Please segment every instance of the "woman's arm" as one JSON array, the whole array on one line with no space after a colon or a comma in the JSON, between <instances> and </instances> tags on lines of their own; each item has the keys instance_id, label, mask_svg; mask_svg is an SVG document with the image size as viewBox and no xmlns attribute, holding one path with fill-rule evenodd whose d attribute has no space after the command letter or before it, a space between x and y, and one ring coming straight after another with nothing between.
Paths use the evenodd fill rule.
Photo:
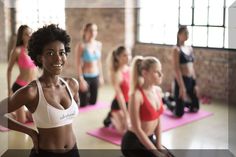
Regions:
<instances>
[{"instance_id":1,"label":"woman's arm","mask_svg":"<svg viewBox=\"0 0 236 157\"><path fill-rule=\"evenodd\" d=\"M179 56L179 48L177 47L176 46L173 50L173 63L175 74L176 80L179 86L182 93L180 93L180 97L184 98L185 96L184 94L186 93L186 89L184 84L181 71L180 67Z\"/></svg>"},{"instance_id":2,"label":"woman's arm","mask_svg":"<svg viewBox=\"0 0 236 157\"><path fill-rule=\"evenodd\" d=\"M158 122L158 124L156 130L155 129L155 134L157 139L156 144L157 149L162 149L161 138L161 122L159 117Z\"/></svg>"},{"instance_id":3,"label":"woman's arm","mask_svg":"<svg viewBox=\"0 0 236 157\"><path fill-rule=\"evenodd\" d=\"M80 85L80 89L83 91L86 91L87 90L87 86L88 86L86 81L84 80L82 68L83 65L82 56L84 48L83 44L78 44L76 48L76 52L77 56L74 58L76 58L77 66L78 77Z\"/></svg>"},{"instance_id":4,"label":"woman's arm","mask_svg":"<svg viewBox=\"0 0 236 157\"><path fill-rule=\"evenodd\" d=\"M125 99L122 93L122 91L120 87L119 82L115 74L112 74L111 77L111 81L113 86L115 90L117 100L120 108L123 112L125 116L126 119L129 118L128 110L127 109Z\"/></svg>"},{"instance_id":5,"label":"woman's arm","mask_svg":"<svg viewBox=\"0 0 236 157\"><path fill-rule=\"evenodd\" d=\"M34 130L12 119L6 116L7 113L10 113L18 109L23 106L24 103L28 109L32 108L32 106L36 104L37 89L32 87L32 86L29 85L20 89L10 97L6 98L0 102L0 109L1 107L0 114L0 124L3 126L12 130L18 131L26 134L32 137L36 135L37 132Z\"/></svg>"},{"instance_id":6,"label":"woman's arm","mask_svg":"<svg viewBox=\"0 0 236 157\"><path fill-rule=\"evenodd\" d=\"M100 85L103 85L104 82L103 71L101 59L102 59L102 43L100 42L98 42L98 45L101 55L100 59L98 60L99 74L99 81Z\"/></svg>"},{"instance_id":7,"label":"woman's arm","mask_svg":"<svg viewBox=\"0 0 236 157\"><path fill-rule=\"evenodd\" d=\"M7 80L8 92L8 96L10 96L12 92L11 91L11 79L12 69L14 65L17 61L20 51L20 49L18 48L14 48L16 49L13 49L10 55L9 62L8 61L7 76Z\"/></svg>"}]
</instances>

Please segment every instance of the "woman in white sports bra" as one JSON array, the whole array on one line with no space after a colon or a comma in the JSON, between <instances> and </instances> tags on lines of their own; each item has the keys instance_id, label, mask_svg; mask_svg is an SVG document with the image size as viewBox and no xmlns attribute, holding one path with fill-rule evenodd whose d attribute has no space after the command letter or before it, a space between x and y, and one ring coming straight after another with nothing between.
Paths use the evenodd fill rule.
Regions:
<instances>
[{"instance_id":1,"label":"woman in white sports bra","mask_svg":"<svg viewBox=\"0 0 236 157\"><path fill-rule=\"evenodd\" d=\"M49 25L39 29L38 31L34 32L29 42L29 55L38 67L42 69L42 74L38 80L32 82L28 85L19 90L11 96L1 101L0 124L10 129L24 133L30 136L32 139L34 147L31 151L30 157L42 157L40 156L48 157L52 156L55 157L59 156L74 157L78 157L79 153L77 148L75 135L72 129L72 121L78 114L78 102L79 104L78 91L79 87L78 83L75 79L71 78L64 79L59 76L61 74L63 67L67 60L67 53L71 51L69 46L70 38L65 31L59 28L55 25ZM22 124L4 116L7 113L12 112L23 106L21 105L24 104L32 114L34 122L37 128L37 130L32 129Z\"/></svg>"}]
</instances>

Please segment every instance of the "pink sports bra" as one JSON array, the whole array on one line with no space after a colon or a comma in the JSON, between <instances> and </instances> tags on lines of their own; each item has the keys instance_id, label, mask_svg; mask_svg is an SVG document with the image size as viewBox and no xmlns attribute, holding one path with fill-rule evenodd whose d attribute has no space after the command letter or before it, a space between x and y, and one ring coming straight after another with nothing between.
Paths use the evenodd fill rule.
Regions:
<instances>
[{"instance_id":1,"label":"pink sports bra","mask_svg":"<svg viewBox=\"0 0 236 157\"><path fill-rule=\"evenodd\" d=\"M26 52L25 48L22 46L21 49L21 51L18 57L18 64L19 68L25 69L29 69L34 68L36 67L33 61L34 60L31 60L30 56L27 55Z\"/></svg>"}]
</instances>

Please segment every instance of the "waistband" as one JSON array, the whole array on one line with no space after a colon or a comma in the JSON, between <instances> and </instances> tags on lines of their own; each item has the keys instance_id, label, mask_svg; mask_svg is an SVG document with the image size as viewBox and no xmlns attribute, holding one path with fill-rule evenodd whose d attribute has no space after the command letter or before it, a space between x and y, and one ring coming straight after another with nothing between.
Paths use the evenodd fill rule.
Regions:
<instances>
[{"instance_id":1,"label":"waistband","mask_svg":"<svg viewBox=\"0 0 236 157\"><path fill-rule=\"evenodd\" d=\"M28 85L29 83L29 82L22 80L18 78L17 79L15 82L19 85L23 87L24 86Z\"/></svg>"},{"instance_id":2,"label":"waistband","mask_svg":"<svg viewBox=\"0 0 236 157\"><path fill-rule=\"evenodd\" d=\"M100 73L84 73L83 76L87 78L94 78L100 75L98 74Z\"/></svg>"}]
</instances>

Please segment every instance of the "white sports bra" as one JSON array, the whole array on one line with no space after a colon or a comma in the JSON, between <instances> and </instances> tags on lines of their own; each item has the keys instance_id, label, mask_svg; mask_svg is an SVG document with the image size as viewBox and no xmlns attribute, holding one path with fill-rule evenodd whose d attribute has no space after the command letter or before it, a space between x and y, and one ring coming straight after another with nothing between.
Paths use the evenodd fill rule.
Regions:
<instances>
[{"instance_id":1,"label":"white sports bra","mask_svg":"<svg viewBox=\"0 0 236 157\"><path fill-rule=\"evenodd\" d=\"M78 115L78 106L73 98L69 87L66 81L65 81L61 78L59 79L66 85L66 89L68 90L71 100L71 104L69 108L62 110L63 109L58 109L54 107L49 104L48 103L45 98L44 95L41 84L39 80L36 80L36 83L38 88L39 98L38 105L34 113L32 113L32 115L35 125L39 128L53 128L63 126L72 123L74 118Z\"/></svg>"}]
</instances>

